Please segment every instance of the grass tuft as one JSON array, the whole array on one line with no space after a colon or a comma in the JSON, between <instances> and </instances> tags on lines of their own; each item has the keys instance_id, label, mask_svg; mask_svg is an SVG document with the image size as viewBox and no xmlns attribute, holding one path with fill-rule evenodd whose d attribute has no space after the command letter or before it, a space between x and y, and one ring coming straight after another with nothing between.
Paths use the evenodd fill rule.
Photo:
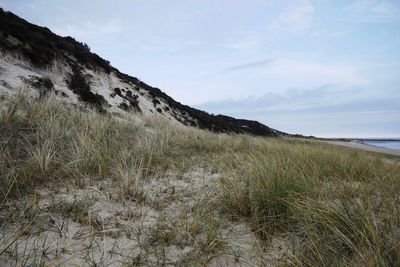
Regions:
<instances>
[{"instance_id":1,"label":"grass tuft","mask_svg":"<svg viewBox=\"0 0 400 267\"><path fill-rule=\"evenodd\" d=\"M0 124L0 241L9 240L0 246L0 257L14 254L15 264L28 264L31 257L42 264L47 261L43 255L33 254L20 261L18 246L28 240L35 223L40 224L38 192L46 188L55 194L62 187L69 191L91 188L107 200L107 206L113 201L122 204L121 215L107 222L122 220L125 206L133 205L141 210L159 207L155 212L174 212L174 205L185 204L181 212L158 217L156 225L148 226L147 243L138 239L139 255L123 251L130 262L156 264L172 263L207 264L221 256L228 246L223 230L227 223L246 223L257 241L252 249L260 251L258 263L268 261L275 238L293 241L281 258L287 265L314 266L400 266L400 169L399 158L334 146L314 141L291 138L265 138L234 134L217 134L172 123L159 115L148 116L128 113L123 115L101 114L89 109L74 107L51 95L36 101L22 96L9 100L2 99ZM126 230L128 238L141 235L144 229L129 226L141 220L153 221L144 215L137 216L129 215L129 222L103 231L104 223L90 215L91 201L83 199L79 202L61 203L48 207L53 214L58 214L97 230L87 235L92 237L93 245L96 241L95 236L106 231L117 231L116 237ZM165 181L166 174L178 176L163 190L154 189L152 194L147 194L152 181ZM204 186L198 186L199 181L185 174L197 168L211 172L203 181ZM168 259L168 251L177 246L186 247L187 253L179 260ZM85 252L90 262L97 263L94 250ZM28 202L37 204L30 212L22 206ZM246 254L238 246L233 259L240 260L237 255ZM48 254L45 242L36 245ZM6 230L10 225L15 227L14 231ZM20 205L14 213L13 205ZM191 183L189 187L184 187L185 183ZM103 249L106 243L103 235Z\"/></svg>"}]
</instances>

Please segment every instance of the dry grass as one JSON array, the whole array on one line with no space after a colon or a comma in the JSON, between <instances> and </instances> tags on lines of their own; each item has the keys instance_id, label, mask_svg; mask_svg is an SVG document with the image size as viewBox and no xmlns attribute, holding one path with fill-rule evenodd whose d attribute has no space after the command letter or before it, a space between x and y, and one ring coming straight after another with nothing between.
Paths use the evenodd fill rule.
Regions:
<instances>
[{"instance_id":1,"label":"dry grass","mask_svg":"<svg viewBox=\"0 0 400 267\"><path fill-rule=\"evenodd\" d=\"M84 254L75 255L80 264L110 263L141 265L221 265L221 259L230 259L229 264L329 266L395 266L400 264L400 168L398 157L388 159L381 155L299 139L263 138L240 135L216 134L175 124L157 116L151 117L129 114L124 115L102 114L64 103L53 96L45 99L32 101L21 96L12 100L3 100L0 121L0 261L14 265L34 265L69 262L64 256L74 250L65 240L70 224L85 230L74 244L84 246ZM228 235L239 226L248 226L252 247L244 249ZM288 245L284 248L274 248L274 241L282 238ZM53 228L56 236L43 234ZM56 243L59 248L56 252L49 248ZM60 244L55 236L63 237L64 243ZM126 244L122 250L118 242ZM247 253L255 253L256 257L250 257ZM95 194L93 198L80 197Z\"/></svg>"}]
</instances>

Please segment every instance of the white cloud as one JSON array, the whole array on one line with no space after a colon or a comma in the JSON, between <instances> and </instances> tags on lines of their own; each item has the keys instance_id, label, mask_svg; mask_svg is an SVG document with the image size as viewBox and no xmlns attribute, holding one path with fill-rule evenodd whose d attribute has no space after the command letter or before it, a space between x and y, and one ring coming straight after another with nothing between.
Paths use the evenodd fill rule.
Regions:
<instances>
[{"instance_id":1,"label":"white cloud","mask_svg":"<svg viewBox=\"0 0 400 267\"><path fill-rule=\"evenodd\" d=\"M263 45L263 41L258 36L249 34L245 34L239 39L231 40L222 45L224 46L223 47L231 50L235 50L239 52L246 53L255 53L259 51Z\"/></svg>"},{"instance_id":2,"label":"white cloud","mask_svg":"<svg viewBox=\"0 0 400 267\"><path fill-rule=\"evenodd\" d=\"M347 35L348 35L349 32L347 31L330 31L332 32L317 33L313 35L316 37L318 37L332 40L336 40L341 38Z\"/></svg>"},{"instance_id":3,"label":"white cloud","mask_svg":"<svg viewBox=\"0 0 400 267\"><path fill-rule=\"evenodd\" d=\"M259 68L272 63L275 59L273 58L267 58L269 59L265 59L256 61L248 62L238 65L231 66L225 69L224 72L245 70Z\"/></svg>"},{"instance_id":4,"label":"white cloud","mask_svg":"<svg viewBox=\"0 0 400 267\"><path fill-rule=\"evenodd\" d=\"M382 0L359 0L346 7L352 14L353 19L362 22L391 22L400 20L400 4L398 1Z\"/></svg>"},{"instance_id":5,"label":"white cloud","mask_svg":"<svg viewBox=\"0 0 400 267\"><path fill-rule=\"evenodd\" d=\"M73 37L78 40L84 40L102 38L112 34L118 33L122 31L122 27L119 22L115 21L111 21L101 24L94 23L89 21L85 23L80 25L67 25L63 27L55 27L54 30L57 34L64 36L69 36Z\"/></svg>"},{"instance_id":6,"label":"white cloud","mask_svg":"<svg viewBox=\"0 0 400 267\"><path fill-rule=\"evenodd\" d=\"M279 30L286 29L291 32L301 32L308 29L312 24L315 8L311 2L307 0L296 0L291 2L287 8L272 22L271 27L273 29Z\"/></svg>"},{"instance_id":7,"label":"white cloud","mask_svg":"<svg viewBox=\"0 0 400 267\"><path fill-rule=\"evenodd\" d=\"M368 80L361 76L357 70L357 69L351 66L316 63L300 61L289 59L283 59L272 63L263 70L264 74L273 79L279 78L288 79L294 83L299 82L310 84L324 84L339 83L345 85L349 85L353 86L358 85L364 85L368 84Z\"/></svg>"}]
</instances>

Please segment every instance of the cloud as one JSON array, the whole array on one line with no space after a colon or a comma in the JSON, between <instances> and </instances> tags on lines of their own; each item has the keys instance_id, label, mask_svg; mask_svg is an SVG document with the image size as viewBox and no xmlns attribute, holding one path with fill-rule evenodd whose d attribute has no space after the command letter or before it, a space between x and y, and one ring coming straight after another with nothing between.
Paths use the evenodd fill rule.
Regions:
<instances>
[{"instance_id":1,"label":"cloud","mask_svg":"<svg viewBox=\"0 0 400 267\"><path fill-rule=\"evenodd\" d=\"M92 39L103 38L110 35L122 32L122 27L119 22L115 21L111 21L103 23L94 23L90 21L79 25L68 25L61 27L55 27L54 30L57 34L64 36L70 36L76 38L74 39L83 40Z\"/></svg>"},{"instance_id":2,"label":"cloud","mask_svg":"<svg viewBox=\"0 0 400 267\"><path fill-rule=\"evenodd\" d=\"M347 30L343 31L334 31L321 30L319 31L313 32L311 36L317 40L319 41L323 41L338 40L349 35L350 31Z\"/></svg>"},{"instance_id":3,"label":"cloud","mask_svg":"<svg viewBox=\"0 0 400 267\"><path fill-rule=\"evenodd\" d=\"M360 73L359 67L348 64L334 64L315 62L314 61L285 58L278 59L274 58L267 59L231 66L218 73L220 74L240 71L251 70L256 75L264 80L268 80L270 83L275 82L286 85L286 88L295 87L304 87L308 88L312 87L316 87L322 84L340 84L344 86L353 86L366 85L370 83L370 81Z\"/></svg>"},{"instance_id":4,"label":"cloud","mask_svg":"<svg viewBox=\"0 0 400 267\"><path fill-rule=\"evenodd\" d=\"M347 6L347 10L352 14L348 15L351 16L353 20L361 22L378 23L392 22L396 22L400 21L400 4L398 1L380 0L359 0Z\"/></svg>"},{"instance_id":5,"label":"cloud","mask_svg":"<svg viewBox=\"0 0 400 267\"><path fill-rule=\"evenodd\" d=\"M276 60L274 59L270 58L272 59L267 59L258 61L250 62L243 64L232 66L225 69L225 72L234 71L244 70L256 68L262 67L270 64Z\"/></svg>"},{"instance_id":6,"label":"cloud","mask_svg":"<svg viewBox=\"0 0 400 267\"><path fill-rule=\"evenodd\" d=\"M252 96L241 99L226 99L218 101L212 101L201 104L197 107L216 113L234 113L263 112L272 111L276 112L281 111L296 111L313 108L324 107L335 104L351 101L353 99L348 95L362 95L362 91L357 88L343 88L335 84L325 84L313 88L304 90L298 89L289 89L280 93L270 92L260 96Z\"/></svg>"},{"instance_id":7,"label":"cloud","mask_svg":"<svg viewBox=\"0 0 400 267\"><path fill-rule=\"evenodd\" d=\"M237 39L231 40L223 44L222 47L242 53L249 54L247 53L254 54L258 53L260 49L264 46L264 41L258 36L254 34L250 34L246 33L247 34L243 34Z\"/></svg>"},{"instance_id":8,"label":"cloud","mask_svg":"<svg viewBox=\"0 0 400 267\"><path fill-rule=\"evenodd\" d=\"M283 79L289 82L308 84L308 88L312 83L315 87L319 84L323 84L340 83L344 85L363 85L368 84L368 80L361 76L356 68L350 65L340 65L319 63L289 59L281 59L266 67L263 71L264 76L270 79Z\"/></svg>"},{"instance_id":9,"label":"cloud","mask_svg":"<svg viewBox=\"0 0 400 267\"><path fill-rule=\"evenodd\" d=\"M287 8L271 23L271 28L277 30L287 30L296 33L301 32L307 30L311 26L313 19L315 8L311 2L307 0L297 0L291 2Z\"/></svg>"},{"instance_id":10,"label":"cloud","mask_svg":"<svg viewBox=\"0 0 400 267\"><path fill-rule=\"evenodd\" d=\"M258 120L273 128L286 132L320 136L359 137L398 137L400 118L400 108L398 104L400 100L400 96L382 96L365 94L363 88L343 88L334 84L328 84L306 90L293 89L280 93L268 93L260 96L241 99L227 99L219 101L209 102L196 106L209 112L229 115L234 117Z\"/></svg>"}]
</instances>

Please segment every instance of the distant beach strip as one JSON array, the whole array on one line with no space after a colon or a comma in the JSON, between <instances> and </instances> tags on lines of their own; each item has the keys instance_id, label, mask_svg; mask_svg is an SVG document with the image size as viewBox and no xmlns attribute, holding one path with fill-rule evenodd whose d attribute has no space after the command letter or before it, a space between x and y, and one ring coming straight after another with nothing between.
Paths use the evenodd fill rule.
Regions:
<instances>
[{"instance_id":1,"label":"distant beach strip","mask_svg":"<svg viewBox=\"0 0 400 267\"><path fill-rule=\"evenodd\" d=\"M365 139L359 140L354 139L354 140L346 142L347 141L322 141L324 142L337 145L353 148L356 148L365 150L375 152L383 153L393 155L400 156L400 148L397 147L400 145L400 140L369 140Z\"/></svg>"},{"instance_id":2,"label":"distant beach strip","mask_svg":"<svg viewBox=\"0 0 400 267\"><path fill-rule=\"evenodd\" d=\"M359 142L365 145L367 145L377 147L394 150L399 151L400 151L400 140L360 140Z\"/></svg>"}]
</instances>

